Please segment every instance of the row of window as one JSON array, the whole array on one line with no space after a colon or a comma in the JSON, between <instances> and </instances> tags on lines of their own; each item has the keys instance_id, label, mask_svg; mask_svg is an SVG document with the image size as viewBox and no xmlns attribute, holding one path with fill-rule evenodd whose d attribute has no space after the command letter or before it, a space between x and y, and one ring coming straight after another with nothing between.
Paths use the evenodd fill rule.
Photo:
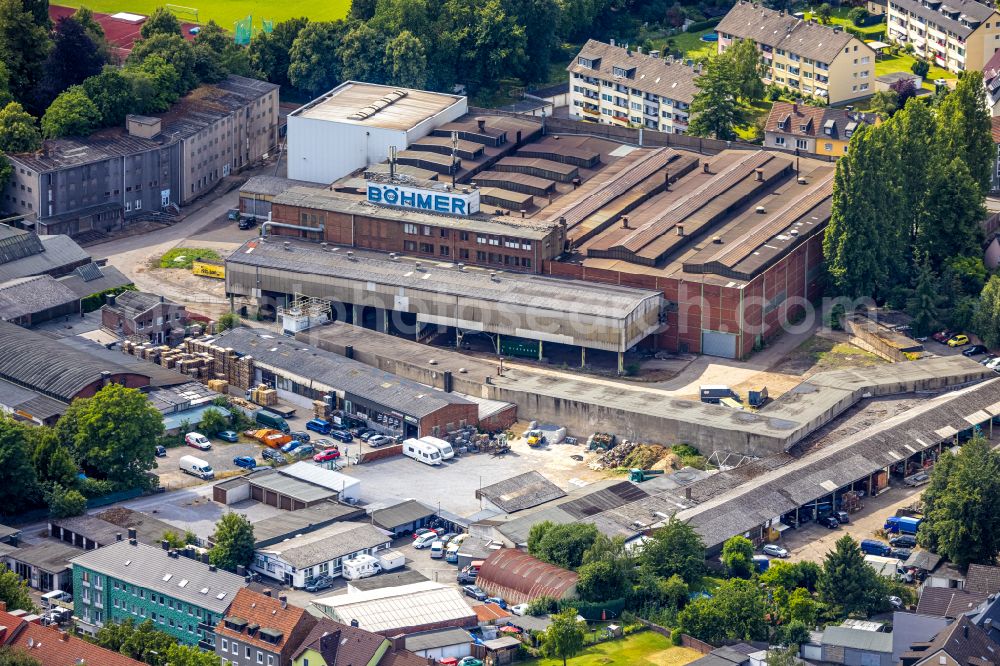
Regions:
<instances>
[{"instance_id":1,"label":"row of window","mask_svg":"<svg viewBox=\"0 0 1000 666\"><path fill-rule=\"evenodd\" d=\"M235 640L230 643L226 638L221 638L221 650L224 654L228 652L233 655L239 656L239 645ZM256 652L256 664L265 664L265 656L264 652L258 649ZM249 660L252 659L252 650L249 645L245 645L245 658ZM270 654L266 655L266 666L274 666L274 656ZM221 661L224 666L230 662L223 657ZM238 662L234 659L231 663L235 664Z\"/></svg>"},{"instance_id":2,"label":"row of window","mask_svg":"<svg viewBox=\"0 0 1000 666\"><path fill-rule=\"evenodd\" d=\"M527 251L532 250L532 244L530 240L517 239L492 235L483 235L477 234L476 239L477 244L483 244L497 246L502 244L506 247L513 249L521 249ZM403 230L405 234L414 235L433 236L433 227L426 225L418 225L410 223L404 223ZM438 228L438 236L443 239L450 238L450 229ZM458 231L460 241L469 241L469 232ZM425 243L420 243L420 247L430 247L430 250L420 249L426 252L433 252L433 244ZM442 255L447 255L448 247L442 246ZM409 245L415 247L412 241Z\"/></svg>"},{"instance_id":3,"label":"row of window","mask_svg":"<svg viewBox=\"0 0 1000 666\"><path fill-rule=\"evenodd\" d=\"M481 263L494 263L517 267L531 268L532 260L527 257L517 257L490 252L476 251L476 262ZM409 252L418 252L426 254L435 254L435 245L428 243L419 243L407 240L403 242L403 250ZM458 260L470 260L470 250L463 248L458 248ZM450 257L450 246L440 245L437 254L442 257Z\"/></svg>"},{"instance_id":4,"label":"row of window","mask_svg":"<svg viewBox=\"0 0 1000 666\"><path fill-rule=\"evenodd\" d=\"M658 102L669 105L675 105L683 108L687 106L685 103L674 100L666 96L661 96L635 88L631 88L612 82L594 78L583 76L578 73L574 73L573 78L584 81L592 85L601 86L626 94L631 94L632 96L641 97L652 102ZM583 92L586 90L579 86L574 86L575 92ZM620 104L620 106L625 106L625 104ZM611 101L609 98L605 101Z\"/></svg>"}]
</instances>

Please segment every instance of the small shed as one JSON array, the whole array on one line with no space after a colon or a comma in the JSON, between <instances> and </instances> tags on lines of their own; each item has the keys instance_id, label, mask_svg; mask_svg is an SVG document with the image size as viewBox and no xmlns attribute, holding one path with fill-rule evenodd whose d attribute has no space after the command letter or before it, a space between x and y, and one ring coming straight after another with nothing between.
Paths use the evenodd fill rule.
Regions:
<instances>
[{"instance_id":1,"label":"small shed","mask_svg":"<svg viewBox=\"0 0 1000 666\"><path fill-rule=\"evenodd\" d=\"M454 627L439 629L409 634L403 639L404 648L409 651L419 656L439 660L446 658L460 659L471 654L472 639L469 633L463 629Z\"/></svg>"},{"instance_id":2,"label":"small shed","mask_svg":"<svg viewBox=\"0 0 1000 666\"><path fill-rule=\"evenodd\" d=\"M476 658L498 666L505 666L515 661L522 644L518 638L508 635L474 644L472 654Z\"/></svg>"}]
</instances>

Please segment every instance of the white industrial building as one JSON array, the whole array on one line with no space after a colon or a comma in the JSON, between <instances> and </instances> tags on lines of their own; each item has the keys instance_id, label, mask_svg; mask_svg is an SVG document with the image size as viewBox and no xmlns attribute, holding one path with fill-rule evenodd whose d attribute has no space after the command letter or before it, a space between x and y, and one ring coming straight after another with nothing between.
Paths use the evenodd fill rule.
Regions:
<instances>
[{"instance_id":1,"label":"white industrial building","mask_svg":"<svg viewBox=\"0 0 1000 666\"><path fill-rule=\"evenodd\" d=\"M328 184L358 169L386 160L391 146L401 151L442 125L453 121L468 112L466 97L359 82L348 81L289 114L287 121L288 178L324 184Z\"/></svg>"},{"instance_id":2,"label":"white industrial building","mask_svg":"<svg viewBox=\"0 0 1000 666\"><path fill-rule=\"evenodd\" d=\"M318 610L335 621L347 624L357 621L360 628L377 633L412 633L448 627L469 628L477 626L477 616L456 587L432 581L425 581L411 584L315 599L311 602Z\"/></svg>"}]
</instances>

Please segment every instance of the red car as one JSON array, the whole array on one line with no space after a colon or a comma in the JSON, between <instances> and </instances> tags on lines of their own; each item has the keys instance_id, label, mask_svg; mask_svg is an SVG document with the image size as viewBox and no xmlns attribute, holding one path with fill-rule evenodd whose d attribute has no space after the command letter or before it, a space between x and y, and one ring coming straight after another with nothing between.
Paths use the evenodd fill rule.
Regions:
<instances>
[{"instance_id":1,"label":"red car","mask_svg":"<svg viewBox=\"0 0 1000 666\"><path fill-rule=\"evenodd\" d=\"M948 339L952 337L952 332L946 329L935 333L930 337L936 341L942 343L946 343Z\"/></svg>"},{"instance_id":2,"label":"red car","mask_svg":"<svg viewBox=\"0 0 1000 666\"><path fill-rule=\"evenodd\" d=\"M412 537L414 540L425 534L431 533L429 532L433 531L426 528L419 528L414 531Z\"/></svg>"},{"instance_id":3,"label":"red car","mask_svg":"<svg viewBox=\"0 0 1000 666\"><path fill-rule=\"evenodd\" d=\"M325 462L337 459L342 455L338 448L328 448L314 455L313 458L314 462Z\"/></svg>"}]
</instances>

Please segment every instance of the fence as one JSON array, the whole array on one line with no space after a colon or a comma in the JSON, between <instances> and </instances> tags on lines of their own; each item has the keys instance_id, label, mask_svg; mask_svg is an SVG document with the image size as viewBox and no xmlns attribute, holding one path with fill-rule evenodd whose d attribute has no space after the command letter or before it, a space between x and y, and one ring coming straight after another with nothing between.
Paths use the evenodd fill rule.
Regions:
<instances>
[{"instance_id":1,"label":"fence","mask_svg":"<svg viewBox=\"0 0 1000 666\"><path fill-rule=\"evenodd\" d=\"M637 618L637 621L643 625L648 629L663 636L668 639L672 637L672 631L665 627L656 624L641 618Z\"/></svg>"},{"instance_id":2,"label":"fence","mask_svg":"<svg viewBox=\"0 0 1000 666\"><path fill-rule=\"evenodd\" d=\"M369 462L395 456L402 454L402 445L394 445L370 451L363 452L358 459L358 464Z\"/></svg>"},{"instance_id":3,"label":"fence","mask_svg":"<svg viewBox=\"0 0 1000 666\"><path fill-rule=\"evenodd\" d=\"M685 647L695 650L703 654L709 654L715 649L712 645L686 634L681 634L681 639L680 644Z\"/></svg>"}]
</instances>

